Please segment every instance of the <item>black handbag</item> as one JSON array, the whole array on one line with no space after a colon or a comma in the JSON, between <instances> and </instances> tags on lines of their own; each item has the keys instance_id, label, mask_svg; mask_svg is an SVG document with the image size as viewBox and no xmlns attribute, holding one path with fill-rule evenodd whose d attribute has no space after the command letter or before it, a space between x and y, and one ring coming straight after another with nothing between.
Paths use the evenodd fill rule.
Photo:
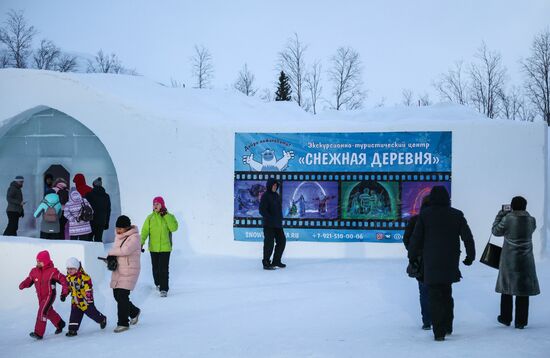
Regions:
<instances>
[{"instance_id":1,"label":"black handbag","mask_svg":"<svg viewBox=\"0 0 550 358\"><path fill-rule=\"evenodd\" d=\"M500 258L502 249L501 247L494 244L490 243L491 235L487 244L481 256L480 261L482 263L494 268L499 269Z\"/></svg>"}]
</instances>

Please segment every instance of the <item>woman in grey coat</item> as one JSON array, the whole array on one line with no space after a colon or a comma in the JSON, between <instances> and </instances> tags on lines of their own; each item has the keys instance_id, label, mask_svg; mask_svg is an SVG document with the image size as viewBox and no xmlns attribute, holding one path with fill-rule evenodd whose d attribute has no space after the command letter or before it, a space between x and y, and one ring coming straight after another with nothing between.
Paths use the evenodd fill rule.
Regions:
<instances>
[{"instance_id":1,"label":"woman in grey coat","mask_svg":"<svg viewBox=\"0 0 550 358\"><path fill-rule=\"evenodd\" d=\"M515 319L515 328L523 329L528 323L529 296L539 295L540 291L537 277L533 252L532 235L536 228L536 220L526 211L527 201L523 197L517 196L512 199L511 205L512 211L500 211L497 215L492 227L492 233L496 236L504 236L504 242L502 250L496 287L496 292L501 293L501 301L500 314L496 320L507 326L511 325L513 304L511 296L516 296Z\"/></svg>"}]
</instances>

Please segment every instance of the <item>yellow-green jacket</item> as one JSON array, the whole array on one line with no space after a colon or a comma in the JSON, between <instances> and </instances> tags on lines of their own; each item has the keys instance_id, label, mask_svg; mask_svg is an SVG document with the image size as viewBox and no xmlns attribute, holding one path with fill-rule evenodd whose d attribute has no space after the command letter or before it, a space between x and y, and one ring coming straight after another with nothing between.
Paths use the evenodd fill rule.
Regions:
<instances>
[{"instance_id":1,"label":"yellow-green jacket","mask_svg":"<svg viewBox=\"0 0 550 358\"><path fill-rule=\"evenodd\" d=\"M150 252L168 252L172 251L172 233L178 230L178 222L174 215L167 213L163 216L156 212L152 212L146 219L142 227L141 234L141 244L144 245L146 240L149 238L149 244L148 248Z\"/></svg>"}]
</instances>

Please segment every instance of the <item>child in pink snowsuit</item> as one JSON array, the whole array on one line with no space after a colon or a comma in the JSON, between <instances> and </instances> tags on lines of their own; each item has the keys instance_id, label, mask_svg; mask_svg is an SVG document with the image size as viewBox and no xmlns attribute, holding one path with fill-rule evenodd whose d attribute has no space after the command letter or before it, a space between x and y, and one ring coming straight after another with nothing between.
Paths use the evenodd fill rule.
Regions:
<instances>
[{"instance_id":1,"label":"child in pink snowsuit","mask_svg":"<svg viewBox=\"0 0 550 358\"><path fill-rule=\"evenodd\" d=\"M34 331L30 333L31 338L42 339L46 328L47 319L56 327L55 335L61 333L66 324L59 315L53 308L53 304L56 294L56 282L62 286L61 299L63 302L69 292L69 288L65 276L59 272L52 262L48 251L40 251L37 256L37 266L31 270L27 278L20 283L19 288L21 290L31 287L34 283L38 299L39 307Z\"/></svg>"}]
</instances>

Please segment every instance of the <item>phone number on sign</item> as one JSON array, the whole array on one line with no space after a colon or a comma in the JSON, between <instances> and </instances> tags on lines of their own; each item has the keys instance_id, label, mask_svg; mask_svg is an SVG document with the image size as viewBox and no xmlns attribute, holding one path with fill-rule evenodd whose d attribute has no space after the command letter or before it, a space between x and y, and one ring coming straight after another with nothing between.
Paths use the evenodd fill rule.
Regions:
<instances>
[{"instance_id":1,"label":"phone number on sign","mask_svg":"<svg viewBox=\"0 0 550 358\"><path fill-rule=\"evenodd\" d=\"M364 234L360 233L355 234L349 233L315 233L311 236L316 239L334 240L343 239L363 240L365 238Z\"/></svg>"}]
</instances>

